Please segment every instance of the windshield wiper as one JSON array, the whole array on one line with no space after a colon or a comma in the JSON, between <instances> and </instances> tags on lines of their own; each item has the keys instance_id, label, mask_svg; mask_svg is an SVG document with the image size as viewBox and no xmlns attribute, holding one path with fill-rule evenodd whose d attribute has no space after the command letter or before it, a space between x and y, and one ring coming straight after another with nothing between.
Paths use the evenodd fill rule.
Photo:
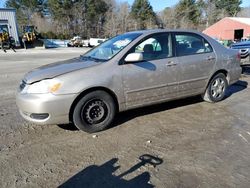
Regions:
<instances>
[{"instance_id":1,"label":"windshield wiper","mask_svg":"<svg viewBox=\"0 0 250 188\"><path fill-rule=\"evenodd\" d=\"M101 59L91 56L85 56L81 55L80 57L83 59L89 60L93 60L97 62L103 62L108 60L105 59Z\"/></svg>"}]
</instances>

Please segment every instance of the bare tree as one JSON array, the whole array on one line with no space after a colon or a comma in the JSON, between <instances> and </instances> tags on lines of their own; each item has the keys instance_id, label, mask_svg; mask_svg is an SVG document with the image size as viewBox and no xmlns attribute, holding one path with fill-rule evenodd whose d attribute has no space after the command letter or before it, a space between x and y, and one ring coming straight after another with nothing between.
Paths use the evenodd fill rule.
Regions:
<instances>
[{"instance_id":1,"label":"bare tree","mask_svg":"<svg viewBox=\"0 0 250 188\"><path fill-rule=\"evenodd\" d=\"M131 24L131 18L129 13L130 11L130 7L128 3L126 2L121 3L117 4L116 2L113 2L110 8L108 13L106 14L105 33L108 36L115 36L115 35L123 33L130 30Z\"/></svg>"},{"instance_id":2,"label":"bare tree","mask_svg":"<svg viewBox=\"0 0 250 188\"><path fill-rule=\"evenodd\" d=\"M250 6L248 7L242 8L242 9L237 15L237 16L242 17L246 17L250 18Z\"/></svg>"},{"instance_id":3,"label":"bare tree","mask_svg":"<svg viewBox=\"0 0 250 188\"><path fill-rule=\"evenodd\" d=\"M164 28L177 28L178 26L178 25L175 15L175 8L173 7L167 7L162 11L158 14L158 15L162 22Z\"/></svg>"}]
</instances>

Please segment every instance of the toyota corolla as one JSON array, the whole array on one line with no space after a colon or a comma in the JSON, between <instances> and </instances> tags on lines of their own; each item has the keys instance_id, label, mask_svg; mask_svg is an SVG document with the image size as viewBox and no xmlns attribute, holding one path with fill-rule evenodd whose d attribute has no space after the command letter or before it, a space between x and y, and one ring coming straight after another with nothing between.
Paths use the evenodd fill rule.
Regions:
<instances>
[{"instance_id":1,"label":"toyota corolla","mask_svg":"<svg viewBox=\"0 0 250 188\"><path fill-rule=\"evenodd\" d=\"M197 95L201 95L205 101L212 102L216 102L220 101L224 98L227 87L237 81L241 75L240 58L240 54L236 51L231 49L227 49L211 38L199 32L184 30L145 30L143 31L136 31L123 34L110 39L100 45L77 58L51 64L33 70L25 75L20 84L17 94L16 99L21 115L27 120L39 124L63 124L72 122L78 129L88 132L94 132L103 130L111 125L116 113L131 109L163 102Z\"/></svg>"}]
</instances>

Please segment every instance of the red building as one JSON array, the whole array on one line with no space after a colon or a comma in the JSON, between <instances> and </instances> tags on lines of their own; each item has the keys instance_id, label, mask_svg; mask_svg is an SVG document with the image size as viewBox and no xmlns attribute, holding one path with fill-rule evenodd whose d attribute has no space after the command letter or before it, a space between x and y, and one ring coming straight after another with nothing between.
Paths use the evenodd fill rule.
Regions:
<instances>
[{"instance_id":1,"label":"red building","mask_svg":"<svg viewBox=\"0 0 250 188\"><path fill-rule=\"evenodd\" d=\"M220 40L241 40L239 39L250 37L250 18L234 17L226 17L209 27L205 30L203 32L211 37L216 38Z\"/></svg>"}]
</instances>

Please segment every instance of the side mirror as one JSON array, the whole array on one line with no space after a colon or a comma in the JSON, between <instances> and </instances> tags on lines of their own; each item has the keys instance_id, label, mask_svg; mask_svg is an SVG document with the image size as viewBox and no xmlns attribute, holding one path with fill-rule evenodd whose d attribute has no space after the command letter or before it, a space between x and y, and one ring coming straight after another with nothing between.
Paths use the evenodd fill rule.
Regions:
<instances>
[{"instance_id":1,"label":"side mirror","mask_svg":"<svg viewBox=\"0 0 250 188\"><path fill-rule=\"evenodd\" d=\"M125 62L138 62L143 61L143 57L142 53L130 53L130 55L129 53L125 59Z\"/></svg>"}]
</instances>

